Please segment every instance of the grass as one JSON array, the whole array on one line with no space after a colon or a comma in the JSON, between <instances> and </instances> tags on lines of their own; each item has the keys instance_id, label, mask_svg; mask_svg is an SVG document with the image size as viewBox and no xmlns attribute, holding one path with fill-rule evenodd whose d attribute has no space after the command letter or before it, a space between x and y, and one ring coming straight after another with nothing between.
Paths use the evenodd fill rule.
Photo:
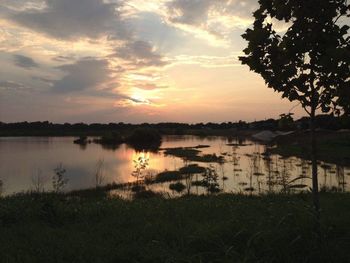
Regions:
<instances>
[{"instance_id":1,"label":"grass","mask_svg":"<svg viewBox=\"0 0 350 263\"><path fill-rule=\"evenodd\" d=\"M100 195L84 197L77 195L43 194L39 195L18 195L0 199L0 253L2 262L161 262L349 262L350 258L349 246L350 242L350 194L321 194L322 209L321 232L315 231L315 221L310 206L311 196L304 194L288 196L280 195L253 197L234 195L202 196L191 196L175 199L166 199L158 197L131 201L104 198Z\"/></svg>"}]
</instances>

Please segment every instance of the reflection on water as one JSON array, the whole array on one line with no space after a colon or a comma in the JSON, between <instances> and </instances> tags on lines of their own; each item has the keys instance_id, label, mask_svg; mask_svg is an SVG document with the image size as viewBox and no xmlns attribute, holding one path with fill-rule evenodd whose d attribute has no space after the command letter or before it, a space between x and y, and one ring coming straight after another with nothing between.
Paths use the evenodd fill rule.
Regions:
<instances>
[{"instance_id":1,"label":"reflection on water","mask_svg":"<svg viewBox=\"0 0 350 263\"><path fill-rule=\"evenodd\" d=\"M92 187L102 183L122 183L154 177L158 173L166 170L171 171L177 171L182 167L196 163L173 156L165 156L163 151L146 153L139 153L126 145L121 145L116 149L107 149L95 144L89 144L85 147L81 147L73 143L74 138L68 137L29 137L20 138L0 138L0 178L2 183L1 187L5 194L29 190L52 190L52 178L55 169L61 162L66 172L68 183L65 190L79 189ZM265 145L241 139L228 142L228 138L216 137L203 138L191 136L165 136L161 148L192 147L198 145L206 145L210 147L200 149L201 155L214 153L224 157L224 163L197 163L199 165L213 170L217 176L218 187L225 192L259 193L280 191L285 192L308 189L311 185L311 167L309 161L296 158L283 158L277 155L270 155L265 152ZM345 167L319 162L319 180L321 189L344 191L349 191L350 169ZM204 179L201 174L192 174L190 182L183 181L187 186L186 190L192 193L204 193L208 190L198 182ZM151 190L164 191L172 195L177 195L176 190L169 190L170 183L150 184ZM141 166L135 168L135 161L145 160Z\"/></svg>"}]
</instances>

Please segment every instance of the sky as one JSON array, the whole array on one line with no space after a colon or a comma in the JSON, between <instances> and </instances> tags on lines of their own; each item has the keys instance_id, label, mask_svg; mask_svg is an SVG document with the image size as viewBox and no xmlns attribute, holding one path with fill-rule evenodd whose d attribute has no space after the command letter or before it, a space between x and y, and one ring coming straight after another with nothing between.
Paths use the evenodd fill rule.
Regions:
<instances>
[{"instance_id":1,"label":"sky","mask_svg":"<svg viewBox=\"0 0 350 263\"><path fill-rule=\"evenodd\" d=\"M241 36L253 22L252 13L257 7L257 0L71 0L0 0L0 122L34 121L103 123L114 122L140 123L145 122L182 122L195 123L204 122L249 121L276 118L282 113L287 113L297 104L281 99L280 95L267 87L261 77L239 62L238 58L247 44ZM298 118L304 112L296 106L293 111Z\"/></svg>"}]
</instances>

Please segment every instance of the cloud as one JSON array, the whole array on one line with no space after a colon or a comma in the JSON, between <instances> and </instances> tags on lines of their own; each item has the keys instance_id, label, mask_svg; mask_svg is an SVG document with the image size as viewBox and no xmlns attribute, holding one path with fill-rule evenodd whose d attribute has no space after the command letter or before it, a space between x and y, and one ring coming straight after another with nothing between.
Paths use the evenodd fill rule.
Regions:
<instances>
[{"instance_id":1,"label":"cloud","mask_svg":"<svg viewBox=\"0 0 350 263\"><path fill-rule=\"evenodd\" d=\"M53 61L60 62L70 62L75 60L75 59L74 55L67 56L66 54L66 56L62 55L57 55L59 56L54 56L56 57L52 58Z\"/></svg>"},{"instance_id":2,"label":"cloud","mask_svg":"<svg viewBox=\"0 0 350 263\"><path fill-rule=\"evenodd\" d=\"M174 0L167 3L168 11L170 16L170 20L174 22L199 26L207 23L207 21L213 18L223 16L234 16L242 18L251 18L253 12L257 7L257 1L250 0L246 1L240 0Z\"/></svg>"},{"instance_id":3,"label":"cloud","mask_svg":"<svg viewBox=\"0 0 350 263\"><path fill-rule=\"evenodd\" d=\"M109 64L107 60L104 59L88 58L86 59L82 59L78 61L73 64L67 64L57 67L59 69L65 73L64 77L58 80L53 81L53 90L57 92L64 93L74 92L86 90L95 90L99 88L108 87L108 84L113 84L112 80L113 80L112 76L113 71L109 68Z\"/></svg>"},{"instance_id":4,"label":"cloud","mask_svg":"<svg viewBox=\"0 0 350 263\"><path fill-rule=\"evenodd\" d=\"M150 66L159 67L166 65L167 63L163 56L157 53L154 47L149 43L145 41L137 40L139 41L127 42L122 46L116 49L115 53L112 56L119 58L127 62L127 64L136 66L141 67L152 67Z\"/></svg>"},{"instance_id":5,"label":"cloud","mask_svg":"<svg viewBox=\"0 0 350 263\"><path fill-rule=\"evenodd\" d=\"M23 55L13 55L14 62L16 66L21 67L26 69L30 69L35 68L40 66L31 58Z\"/></svg>"},{"instance_id":6,"label":"cloud","mask_svg":"<svg viewBox=\"0 0 350 263\"><path fill-rule=\"evenodd\" d=\"M157 85L153 83L138 83L140 84L136 84L135 87L139 89L146 90L151 90L164 89L169 87L165 85Z\"/></svg>"},{"instance_id":7,"label":"cloud","mask_svg":"<svg viewBox=\"0 0 350 263\"><path fill-rule=\"evenodd\" d=\"M232 30L236 28L244 29L252 23L252 13L257 7L257 1L249 0L244 1L242 0L173 0L167 3L167 15L166 20L171 24L185 31L192 33L198 37L207 39L213 43L217 42L220 46L222 43L216 41L227 38Z\"/></svg>"},{"instance_id":8,"label":"cloud","mask_svg":"<svg viewBox=\"0 0 350 263\"><path fill-rule=\"evenodd\" d=\"M177 23L181 23L193 25L200 25L208 19L208 12L211 7L215 2L220 3L216 0L175 0L168 3L168 9L170 16L170 21Z\"/></svg>"},{"instance_id":9,"label":"cloud","mask_svg":"<svg viewBox=\"0 0 350 263\"><path fill-rule=\"evenodd\" d=\"M97 38L103 36L110 35L116 38L126 38L128 33L122 20L120 12L118 10L121 6L121 0L110 4L102 0L45 0L43 9L33 8L22 10L9 15L8 18L20 25L46 34L59 39L73 39L81 37Z\"/></svg>"},{"instance_id":10,"label":"cloud","mask_svg":"<svg viewBox=\"0 0 350 263\"><path fill-rule=\"evenodd\" d=\"M7 89L20 89L24 87L23 84L14 82L12 81L0 81L0 88Z\"/></svg>"}]
</instances>

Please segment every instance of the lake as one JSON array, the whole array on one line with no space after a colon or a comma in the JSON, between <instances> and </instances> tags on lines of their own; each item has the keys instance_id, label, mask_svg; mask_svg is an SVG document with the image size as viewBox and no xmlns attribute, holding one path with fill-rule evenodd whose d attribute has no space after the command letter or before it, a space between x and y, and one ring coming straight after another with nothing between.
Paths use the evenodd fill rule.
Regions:
<instances>
[{"instance_id":1,"label":"lake","mask_svg":"<svg viewBox=\"0 0 350 263\"><path fill-rule=\"evenodd\" d=\"M135 177L131 174L135 170L134 161L141 157L148 160L148 166L142 171L143 175L153 175L166 170L177 170L185 165L181 158L165 155L163 151L155 152L137 152L132 148L124 144L120 145L117 149L107 149L98 144L93 143L83 146L73 144L74 137L5 137L0 139L0 179L2 183L2 193L6 195L23 191L33 190L39 181L45 190L52 190L52 177L54 173L54 169L60 165L66 170L65 175L69 180L65 188L66 191L95 187L95 174L98 167L98 163L102 163L100 171L102 175L104 184L111 183L122 183L135 181ZM164 136L161 148L190 147L207 144L208 148L200 148L201 154L216 154L224 157L225 163L207 163L197 162L199 166L210 167L217 174L219 187L222 191L237 193L263 193L269 191L278 192L282 190L294 191L307 190L311 183L311 162L294 157L284 158L277 155L265 156L265 145L248 140L240 140L230 141L224 137L168 136ZM350 168L319 162L319 186L339 191L348 191L350 180ZM150 186L154 190L166 192L170 195L178 195L169 189L169 182ZM204 193L205 189L200 186L192 186L190 190L193 193ZM195 175L193 181L202 180L202 175Z\"/></svg>"}]
</instances>

